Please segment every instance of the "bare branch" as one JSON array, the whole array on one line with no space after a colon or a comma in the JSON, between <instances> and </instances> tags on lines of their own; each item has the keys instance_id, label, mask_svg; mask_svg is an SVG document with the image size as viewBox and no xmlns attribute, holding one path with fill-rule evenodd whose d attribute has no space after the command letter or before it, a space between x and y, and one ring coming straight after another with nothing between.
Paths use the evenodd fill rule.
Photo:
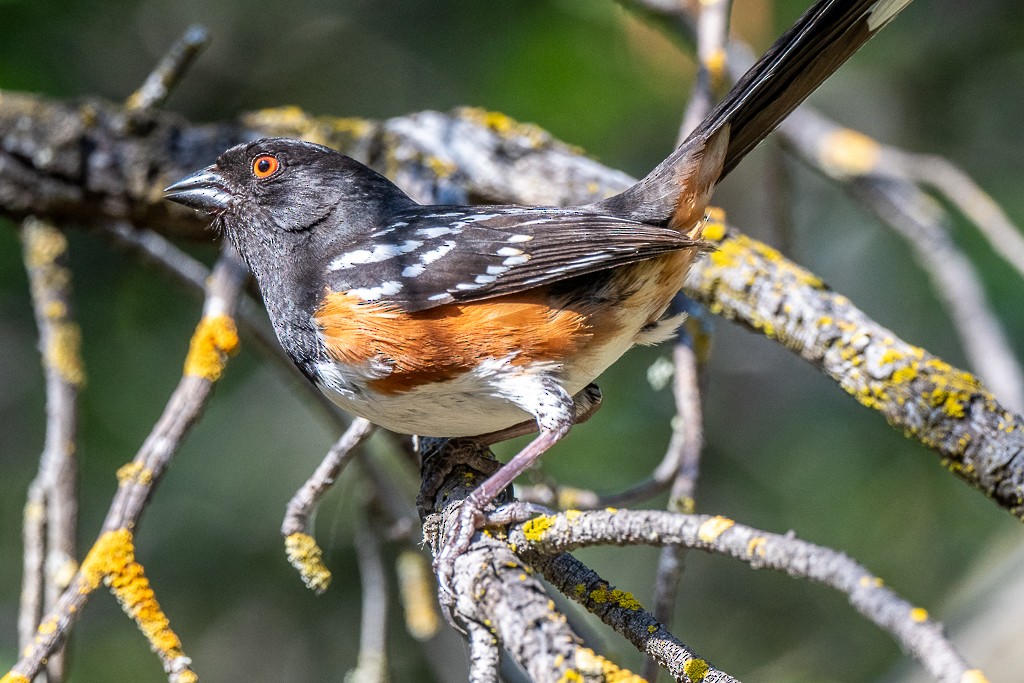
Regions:
<instances>
[{"instance_id":1,"label":"bare branch","mask_svg":"<svg viewBox=\"0 0 1024 683\"><path fill-rule=\"evenodd\" d=\"M904 152L901 165L912 178L935 189L952 202L956 207L982 234L998 254L1024 276L1024 237L1019 229L1009 218L999 205L964 172L948 160L938 156L910 154Z\"/></svg>"},{"instance_id":2,"label":"bare branch","mask_svg":"<svg viewBox=\"0 0 1024 683\"><path fill-rule=\"evenodd\" d=\"M372 499L363 502L363 512L356 539L356 547L362 590L362 613L360 629L360 644L356 668L346 676L346 680L355 683L384 683L388 680L386 655L388 592L380 538L371 518L372 512L368 509L372 504Z\"/></svg>"},{"instance_id":3,"label":"bare branch","mask_svg":"<svg viewBox=\"0 0 1024 683\"><path fill-rule=\"evenodd\" d=\"M209 41L209 34L203 26L194 25L189 27L156 66L139 89L128 98L124 106L128 111L140 111L156 109L162 106L172 90L180 81L190 65Z\"/></svg>"}]
</instances>

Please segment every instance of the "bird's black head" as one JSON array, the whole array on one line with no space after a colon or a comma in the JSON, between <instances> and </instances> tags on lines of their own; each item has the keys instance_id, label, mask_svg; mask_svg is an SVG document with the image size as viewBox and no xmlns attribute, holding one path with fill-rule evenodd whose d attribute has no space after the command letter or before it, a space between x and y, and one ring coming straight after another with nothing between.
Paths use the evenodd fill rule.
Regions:
<instances>
[{"instance_id":1,"label":"bird's black head","mask_svg":"<svg viewBox=\"0 0 1024 683\"><path fill-rule=\"evenodd\" d=\"M303 249L315 255L328 251L331 244L349 235L373 228L392 211L407 207L412 201L386 178L348 157L321 145L284 138L265 138L230 148L219 157L216 163L189 176L165 189L165 198L207 213L214 217L213 226L222 229L258 277L295 257L304 258Z\"/></svg>"}]
</instances>

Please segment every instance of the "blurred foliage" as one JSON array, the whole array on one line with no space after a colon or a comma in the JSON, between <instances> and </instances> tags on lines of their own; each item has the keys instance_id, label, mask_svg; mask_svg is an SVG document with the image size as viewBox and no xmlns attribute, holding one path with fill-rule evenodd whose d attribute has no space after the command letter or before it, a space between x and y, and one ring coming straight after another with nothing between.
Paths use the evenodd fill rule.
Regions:
<instances>
[{"instance_id":1,"label":"blurred foliage","mask_svg":"<svg viewBox=\"0 0 1024 683\"><path fill-rule=\"evenodd\" d=\"M208 26L214 41L167 106L201 121L235 116L241 110L289 103L317 113L380 117L471 103L541 125L610 165L640 175L671 149L694 68L686 48L609 0L483 3L462 1L218 2L0 0L0 89L37 91L50 96L125 98L190 22ZM359 601L351 515L362 492L357 471L348 471L319 514L317 530L337 582L321 599L305 590L285 561L278 529L286 500L312 469L334 436L291 386L247 348L233 362L206 416L190 437L146 515L139 535L140 557L204 681L338 680L356 661ZM847 551L940 619L957 617L944 610L980 557L1010 550L1021 526L942 470L935 455L908 441L789 353L762 338L720 322L706 392L707 449L697 508L775 531L796 530L802 537ZM1024 15L1017 0L919 0L811 99L826 112L889 143L946 156L972 174L1019 223L1024 223L1024 126ZM114 488L114 470L134 454L176 382L199 307L195 297L120 254L92 233L71 232L76 297L90 382L81 404L82 543L92 542ZM902 336L962 366L965 361L948 319L905 246L837 187L792 162L772 164L773 145L764 145L715 196L738 226L772 243L790 243L790 254ZM745 680L875 681L903 657L894 644L827 590L711 557L689 555L675 632L719 666ZM15 660L22 500L42 445L44 395L16 226L0 221L0 464L5 492L0 505L0 669ZM636 351L604 377L605 408L544 460L544 470L564 482L610 492L642 476L662 456L672 412L671 393L649 388L644 371L666 348ZM107 596L96 597L74 633L72 682L165 680L141 637ZM955 235L979 265L986 287L1020 354L1024 323L1020 279L965 225ZM735 27L762 49L807 5L806 0L737 0ZM648 603L656 552L606 549L582 556ZM452 669L438 673L402 632L399 613L393 608L393 680L457 679L462 648L447 640ZM794 184L795 201L773 225L770 174L782 168ZM642 666L628 644L596 627L590 632L625 666ZM215 253L212 244L189 246L209 263Z\"/></svg>"}]
</instances>

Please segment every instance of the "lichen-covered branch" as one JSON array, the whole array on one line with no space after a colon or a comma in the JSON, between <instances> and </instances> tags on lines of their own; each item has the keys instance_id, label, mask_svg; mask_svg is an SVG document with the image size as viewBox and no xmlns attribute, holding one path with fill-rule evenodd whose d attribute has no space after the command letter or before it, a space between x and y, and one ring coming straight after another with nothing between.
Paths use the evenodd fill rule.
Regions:
<instances>
[{"instance_id":1,"label":"lichen-covered branch","mask_svg":"<svg viewBox=\"0 0 1024 683\"><path fill-rule=\"evenodd\" d=\"M355 418L348 428L328 452L313 474L295 494L289 502L282 526L282 534L285 538L286 553L290 563L298 570L305 585L318 594L326 590L331 580L331 573L323 563L321 550L312 534L311 519L321 498L355 454L359 446L374 433L375 426L363 418Z\"/></svg>"},{"instance_id":2,"label":"lichen-covered branch","mask_svg":"<svg viewBox=\"0 0 1024 683\"><path fill-rule=\"evenodd\" d=\"M54 608L41 623L31 644L25 649L22 657L2 679L3 683L22 683L35 677L50 654L63 642L89 597L102 583L108 586L127 614L134 619L161 660L171 683L192 683L196 677L177 637L160 607L141 566L135 558L133 535L145 506L185 436L198 418L224 368L228 355L238 346L233 314L248 271L231 248L227 248L209 280L202 318L192 338L182 377L160 418L133 460L118 472L119 486L104 522L102 532Z\"/></svg>"},{"instance_id":3,"label":"lichen-covered branch","mask_svg":"<svg viewBox=\"0 0 1024 683\"><path fill-rule=\"evenodd\" d=\"M755 568L770 568L815 581L845 593L858 611L892 635L939 680L945 683L979 683L986 679L978 670L970 668L945 637L940 624L931 620L926 610L913 606L884 585L883 581L846 556L836 551L799 540L791 535L772 534L738 524L728 518L654 511L605 510L584 512L574 511L535 518L509 531L509 541L526 560L533 563L544 557L561 557L564 552L595 545L661 545L675 544L730 556L748 563Z\"/></svg>"},{"instance_id":4,"label":"lichen-covered branch","mask_svg":"<svg viewBox=\"0 0 1024 683\"><path fill-rule=\"evenodd\" d=\"M73 314L71 295L71 273L67 261L67 238L54 225L30 217L22 224L21 235L37 325L46 385L46 435L38 473L29 487L24 514L23 582L19 615L19 644L22 649L30 645L44 614L52 609L77 569L77 419L78 393L86 378L80 352L81 332ZM57 652L49 657L47 664L48 683L57 683L64 678L64 652Z\"/></svg>"},{"instance_id":5,"label":"lichen-covered branch","mask_svg":"<svg viewBox=\"0 0 1024 683\"><path fill-rule=\"evenodd\" d=\"M483 646L481 628L491 634L538 683L561 681L633 681L638 679L582 645L581 641L558 612L532 569L518 559L498 529L476 532L469 549L456 558L451 588L454 599L449 618L466 631L471 623L476 643L473 654L482 660L470 665L478 677L493 670L492 649ZM462 501L494 468L489 451L468 440L421 439L420 444L424 473L420 502L425 515L424 534L435 555L455 521ZM510 502L506 495L500 503Z\"/></svg>"},{"instance_id":6,"label":"lichen-covered branch","mask_svg":"<svg viewBox=\"0 0 1024 683\"><path fill-rule=\"evenodd\" d=\"M633 180L586 158L535 127L476 110L459 110L451 114L424 112L379 123L308 116L293 108L265 111L243 117L240 122L195 127L175 116L153 112L151 126L145 133L120 128L121 108L96 102L78 106L18 94L0 93L0 214L15 216L30 212L89 223L125 219L171 234L203 234L204 224L186 212L171 212L159 198L159 188L181 174L207 163L232 142L265 133L314 138L396 173L400 170L413 191L428 187L432 196L452 195L489 201L540 204L580 204L626 188ZM893 425L941 453L952 469L1018 516L1022 490L1020 421L971 376L884 331L883 346L910 353L898 381L913 373L918 381L896 383L896 391L886 391L883 377L866 379L856 362L861 354L848 341L861 345L882 329L810 275L761 243L733 231L720 242L720 250L696 269L687 292L714 310L762 332L810 360L846 354L849 358L818 365L865 405L883 413ZM791 307L759 308L748 297L760 294L778 298L796 273L800 291L786 297ZM802 318L813 310L830 313Z\"/></svg>"},{"instance_id":7,"label":"lichen-covered branch","mask_svg":"<svg viewBox=\"0 0 1024 683\"><path fill-rule=\"evenodd\" d=\"M1024 518L1024 427L1021 418L1002 406L977 378L908 343L869 318L845 297L829 290L818 277L791 262L769 247L735 231L723 234L705 233L705 237L718 240L718 250L693 267L685 290L717 314L744 324L785 345L828 375L861 404L883 414L890 424L938 452L947 468L1019 518Z\"/></svg>"}]
</instances>

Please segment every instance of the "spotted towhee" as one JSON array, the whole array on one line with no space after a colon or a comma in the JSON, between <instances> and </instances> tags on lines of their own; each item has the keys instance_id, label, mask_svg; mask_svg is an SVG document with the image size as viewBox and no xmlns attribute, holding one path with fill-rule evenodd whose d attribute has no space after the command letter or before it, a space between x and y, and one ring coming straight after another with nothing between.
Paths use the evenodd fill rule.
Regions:
<instances>
[{"instance_id":1,"label":"spotted towhee","mask_svg":"<svg viewBox=\"0 0 1024 683\"><path fill-rule=\"evenodd\" d=\"M477 489L464 506L461 527L446 556L450 559L468 544L485 505L572 427L578 407L573 398L633 345L655 343L669 336L677 322L662 317L699 249L704 213L715 184L863 43L892 18L910 0L819 0L773 45L686 140L644 179L620 194L593 204L571 208L520 206L424 206L415 202L387 179L359 163L325 147L287 139L262 139L228 149L215 163L167 188L167 199L210 213L253 271L280 342L302 372L343 409L397 432L446 437L485 435L530 420L535 421L540 434Z\"/></svg>"}]
</instances>

